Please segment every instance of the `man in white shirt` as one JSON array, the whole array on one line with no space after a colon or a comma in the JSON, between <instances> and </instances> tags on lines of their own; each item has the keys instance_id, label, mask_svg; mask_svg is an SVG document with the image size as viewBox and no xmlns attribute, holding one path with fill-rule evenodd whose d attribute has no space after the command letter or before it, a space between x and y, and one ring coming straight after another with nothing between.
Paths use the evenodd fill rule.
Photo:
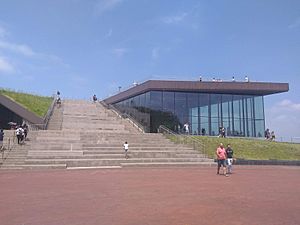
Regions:
<instances>
[{"instance_id":1,"label":"man in white shirt","mask_svg":"<svg viewBox=\"0 0 300 225\"><path fill-rule=\"evenodd\" d=\"M126 140L124 144L125 158L128 159L128 152L129 146L127 142Z\"/></svg>"}]
</instances>

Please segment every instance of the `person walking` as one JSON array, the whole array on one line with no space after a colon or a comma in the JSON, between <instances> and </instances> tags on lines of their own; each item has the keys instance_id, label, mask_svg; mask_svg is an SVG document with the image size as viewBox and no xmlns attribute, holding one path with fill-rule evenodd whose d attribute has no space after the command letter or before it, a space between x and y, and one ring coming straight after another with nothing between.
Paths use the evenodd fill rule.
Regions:
<instances>
[{"instance_id":1,"label":"person walking","mask_svg":"<svg viewBox=\"0 0 300 225\"><path fill-rule=\"evenodd\" d=\"M129 145L126 140L123 146L124 146L125 156L125 158L128 159L129 158L128 155Z\"/></svg>"},{"instance_id":2,"label":"person walking","mask_svg":"<svg viewBox=\"0 0 300 225\"><path fill-rule=\"evenodd\" d=\"M185 123L183 127L186 134L188 135L189 133L189 124L187 123Z\"/></svg>"},{"instance_id":3,"label":"person walking","mask_svg":"<svg viewBox=\"0 0 300 225\"><path fill-rule=\"evenodd\" d=\"M18 142L18 144L22 144L23 139L24 135L24 131L22 127L21 126L17 126L19 127L16 129L16 134Z\"/></svg>"},{"instance_id":4,"label":"person walking","mask_svg":"<svg viewBox=\"0 0 300 225\"><path fill-rule=\"evenodd\" d=\"M216 151L218 167L217 168L217 174L219 174L220 167L222 166L223 170L223 175L227 177L228 176L226 172L226 160L227 156L226 155L226 151L222 143L220 143L220 144Z\"/></svg>"},{"instance_id":5,"label":"person walking","mask_svg":"<svg viewBox=\"0 0 300 225\"><path fill-rule=\"evenodd\" d=\"M227 163L227 173L230 174L232 173L233 157L233 151L230 144L228 144L226 149L227 161L226 159Z\"/></svg>"}]
</instances>

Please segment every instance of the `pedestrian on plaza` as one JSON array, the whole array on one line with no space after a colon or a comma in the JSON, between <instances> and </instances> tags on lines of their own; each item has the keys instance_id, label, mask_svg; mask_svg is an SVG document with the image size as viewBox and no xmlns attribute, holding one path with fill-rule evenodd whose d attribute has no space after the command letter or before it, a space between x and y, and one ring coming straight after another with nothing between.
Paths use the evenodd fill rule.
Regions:
<instances>
[{"instance_id":1,"label":"pedestrian on plaza","mask_svg":"<svg viewBox=\"0 0 300 225\"><path fill-rule=\"evenodd\" d=\"M226 155L226 151L222 143L220 143L220 144L216 151L218 167L217 168L217 174L219 174L220 167L222 166L223 170L223 175L227 177L228 176L226 172L226 160L227 156Z\"/></svg>"},{"instance_id":2,"label":"pedestrian on plaza","mask_svg":"<svg viewBox=\"0 0 300 225\"><path fill-rule=\"evenodd\" d=\"M125 156L125 158L128 159L129 158L128 155L129 145L126 140L123 146L124 146Z\"/></svg>"},{"instance_id":3,"label":"pedestrian on plaza","mask_svg":"<svg viewBox=\"0 0 300 225\"><path fill-rule=\"evenodd\" d=\"M227 161L227 173L230 174L232 173L233 157L233 151L230 144L228 144L226 150L226 154L227 158L226 163Z\"/></svg>"}]
</instances>

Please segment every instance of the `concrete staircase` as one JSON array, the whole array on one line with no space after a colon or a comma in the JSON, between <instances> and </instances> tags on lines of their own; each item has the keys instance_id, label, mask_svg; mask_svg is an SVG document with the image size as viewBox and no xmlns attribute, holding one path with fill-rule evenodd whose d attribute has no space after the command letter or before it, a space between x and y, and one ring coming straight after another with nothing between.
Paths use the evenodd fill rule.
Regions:
<instances>
[{"instance_id":1,"label":"concrete staircase","mask_svg":"<svg viewBox=\"0 0 300 225\"><path fill-rule=\"evenodd\" d=\"M114 168L139 166L171 166L210 165L214 164L213 160L205 158L203 155L189 147L174 144L165 138L160 134L144 134L139 132L129 123L126 120L118 118L114 113L106 109L101 104L82 101L72 101L68 100L63 102L62 107L53 113L54 120L50 120L49 126L51 130L30 131L30 142L26 142L25 146L18 146L4 163L2 168L38 168ZM123 145L126 140L129 144L129 159L125 159L124 154ZM13 158L18 159L18 161L14 161Z\"/></svg>"},{"instance_id":2,"label":"concrete staircase","mask_svg":"<svg viewBox=\"0 0 300 225\"><path fill-rule=\"evenodd\" d=\"M50 130L60 130L62 129L63 113L63 105L59 107L55 106L53 109L53 110L52 114L48 123L48 125L47 129Z\"/></svg>"}]
</instances>

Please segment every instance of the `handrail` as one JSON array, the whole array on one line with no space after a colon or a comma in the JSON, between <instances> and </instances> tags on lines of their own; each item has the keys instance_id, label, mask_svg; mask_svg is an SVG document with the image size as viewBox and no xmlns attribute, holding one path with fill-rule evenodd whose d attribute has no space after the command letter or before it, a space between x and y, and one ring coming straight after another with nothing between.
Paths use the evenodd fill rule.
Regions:
<instances>
[{"instance_id":1,"label":"handrail","mask_svg":"<svg viewBox=\"0 0 300 225\"><path fill-rule=\"evenodd\" d=\"M50 118L53 112L54 107L56 100L54 96L53 95L53 100L50 107L49 108L46 115L45 114L43 128L44 130L47 129Z\"/></svg>"},{"instance_id":2,"label":"handrail","mask_svg":"<svg viewBox=\"0 0 300 225\"><path fill-rule=\"evenodd\" d=\"M163 125L160 125L158 129L159 133L161 133L171 140L176 143L182 144L186 144L192 146L194 150L198 150L199 151L207 157L208 157L207 153L205 149L205 145L199 140L191 135L188 135L178 134L168 128Z\"/></svg>"},{"instance_id":3,"label":"handrail","mask_svg":"<svg viewBox=\"0 0 300 225\"><path fill-rule=\"evenodd\" d=\"M108 109L115 113L119 118L124 119L128 119L129 122L140 131L140 132L145 133L146 128L135 119L131 116L129 114L120 112L116 107L103 101L99 101L99 103L107 109Z\"/></svg>"},{"instance_id":4,"label":"handrail","mask_svg":"<svg viewBox=\"0 0 300 225\"><path fill-rule=\"evenodd\" d=\"M4 162L7 158L11 150L14 148L15 144L16 136L15 137L15 133L14 131L11 133L13 134L3 140L7 140L5 141L3 141L3 145L0 150L1 154L1 163L0 165L3 165ZM6 135L7 137L7 132Z\"/></svg>"}]
</instances>

